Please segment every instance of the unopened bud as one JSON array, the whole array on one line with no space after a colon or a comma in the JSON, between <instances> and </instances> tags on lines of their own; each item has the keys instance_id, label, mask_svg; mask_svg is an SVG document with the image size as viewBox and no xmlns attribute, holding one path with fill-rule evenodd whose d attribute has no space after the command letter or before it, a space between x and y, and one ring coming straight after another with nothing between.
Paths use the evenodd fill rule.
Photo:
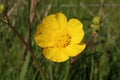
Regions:
<instances>
[{"instance_id":1,"label":"unopened bud","mask_svg":"<svg viewBox=\"0 0 120 80\"><path fill-rule=\"evenodd\" d=\"M93 24L97 24L98 26L100 24L102 20L101 17L97 16L93 18Z\"/></svg>"},{"instance_id":2,"label":"unopened bud","mask_svg":"<svg viewBox=\"0 0 120 80\"><path fill-rule=\"evenodd\" d=\"M92 31L95 32L93 31L98 32L100 29L100 25L96 24L91 24Z\"/></svg>"},{"instance_id":3,"label":"unopened bud","mask_svg":"<svg viewBox=\"0 0 120 80\"><path fill-rule=\"evenodd\" d=\"M0 14L4 12L5 8L3 4L0 4Z\"/></svg>"}]
</instances>

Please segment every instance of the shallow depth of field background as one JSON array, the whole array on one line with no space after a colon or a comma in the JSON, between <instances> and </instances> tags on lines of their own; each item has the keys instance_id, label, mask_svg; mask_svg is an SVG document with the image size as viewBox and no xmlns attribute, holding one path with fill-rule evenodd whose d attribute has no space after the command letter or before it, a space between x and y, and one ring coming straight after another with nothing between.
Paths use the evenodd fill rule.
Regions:
<instances>
[{"instance_id":1,"label":"shallow depth of field background","mask_svg":"<svg viewBox=\"0 0 120 80\"><path fill-rule=\"evenodd\" d=\"M120 80L120 0L42 0L38 0L38 6L37 6L35 18L31 29L30 42L31 40L32 49L38 61L42 67L48 80ZM92 34L92 31L90 26L92 23L92 19L96 16L100 15L103 19L101 25L100 30L90 42L90 45L87 46L86 50L79 55L79 58L76 63L69 65L69 61L67 61L63 63L57 63L51 62L45 59L42 53L42 49L36 45L34 38L37 26L46 15L55 13L58 12L62 12L66 15L68 19L72 18L76 18L82 21L84 25L85 35L84 40L86 43ZM0 22L0 80L42 80L38 69L34 62L29 56L29 52L27 52L26 57L24 53L25 51L25 47L23 44L12 30L6 25ZM12 24L27 42L27 38L29 23L30 1L26 0L0 0L0 3L4 4L8 11L13 7L13 5L17 3L17 6L10 16L10 19ZM102 5L103 5L101 8L100 4L103 1Z\"/></svg>"}]
</instances>

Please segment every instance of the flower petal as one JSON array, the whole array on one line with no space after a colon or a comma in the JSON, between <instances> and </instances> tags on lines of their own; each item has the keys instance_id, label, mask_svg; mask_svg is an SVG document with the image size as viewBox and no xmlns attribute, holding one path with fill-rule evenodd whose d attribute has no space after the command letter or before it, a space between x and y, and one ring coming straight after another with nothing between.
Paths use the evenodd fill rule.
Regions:
<instances>
[{"instance_id":1,"label":"flower petal","mask_svg":"<svg viewBox=\"0 0 120 80\"><path fill-rule=\"evenodd\" d=\"M43 49L44 56L48 59L55 62L63 62L67 60L68 59L70 58L64 54L66 53L63 53L63 51L59 49L61 48L54 47L52 48L47 48Z\"/></svg>"},{"instance_id":2,"label":"flower petal","mask_svg":"<svg viewBox=\"0 0 120 80\"><path fill-rule=\"evenodd\" d=\"M71 19L68 21L67 30L68 34L70 34L71 38L71 43L80 43L84 36L83 25L79 20L75 19Z\"/></svg>"},{"instance_id":3,"label":"flower petal","mask_svg":"<svg viewBox=\"0 0 120 80\"><path fill-rule=\"evenodd\" d=\"M65 50L64 51L67 56L73 57L79 54L85 49L86 45L87 44L82 43L84 44L76 45L78 44L73 44L66 46Z\"/></svg>"},{"instance_id":4,"label":"flower petal","mask_svg":"<svg viewBox=\"0 0 120 80\"><path fill-rule=\"evenodd\" d=\"M50 29L54 31L59 29L58 23L56 19L56 16L54 15L48 15L50 16L46 16L43 20L42 23L45 23L47 26L47 28L52 28Z\"/></svg>"},{"instance_id":5,"label":"flower petal","mask_svg":"<svg viewBox=\"0 0 120 80\"><path fill-rule=\"evenodd\" d=\"M53 46L54 43L51 41L50 35L52 35L53 31L51 29L47 24L43 23L42 22L39 26L38 24L37 31L37 32L35 36L35 40L38 45L43 48L45 47L49 47Z\"/></svg>"},{"instance_id":6,"label":"flower petal","mask_svg":"<svg viewBox=\"0 0 120 80\"><path fill-rule=\"evenodd\" d=\"M35 36L35 40L38 45L39 46L43 48L47 47L51 47L55 44L51 41L50 41L49 37L46 35L42 35L36 34Z\"/></svg>"},{"instance_id":7,"label":"flower petal","mask_svg":"<svg viewBox=\"0 0 120 80\"><path fill-rule=\"evenodd\" d=\"M59 13L55 14L58 24L59 28L60 29L65 29L67 25L67 20L66 16L62 13Z\"/></svg>"}]
</instances>

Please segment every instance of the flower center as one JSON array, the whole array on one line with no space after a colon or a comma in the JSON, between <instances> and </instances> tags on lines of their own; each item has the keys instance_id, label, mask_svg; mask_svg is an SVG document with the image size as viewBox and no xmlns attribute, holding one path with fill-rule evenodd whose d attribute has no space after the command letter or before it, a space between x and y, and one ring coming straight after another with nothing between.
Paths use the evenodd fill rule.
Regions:
<instances>
[{"instance_id":1,"label":"flower center","mask_svg":"<svg viewBox=\"0 0 120 80\"><path fill-rule=\"evenodd\" d=\"M60 34L58 37L56 45L58 47L66 47L68 44L69 46L69 44L71 41L71 36L68 34Z\"/></svg>"}]
</instances>

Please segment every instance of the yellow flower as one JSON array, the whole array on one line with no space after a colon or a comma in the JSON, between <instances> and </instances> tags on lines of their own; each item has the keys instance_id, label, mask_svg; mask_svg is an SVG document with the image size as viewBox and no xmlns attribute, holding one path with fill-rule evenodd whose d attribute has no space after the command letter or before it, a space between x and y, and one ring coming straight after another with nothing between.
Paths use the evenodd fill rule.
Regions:
<instances>
[{"instance_id":1,"label":"yellow flower","mask_svg":"<svg viewBox=\"0 0 120 80\"><path fill-rule=\"evenodd\" d=\"M63 62L67 60L71 57L73 57L77 55L83 51L85 49L86 45L87 44L82 43L82 40L84 36L83 24L77 19L70 19L67 23L67 19L66 16L62 13L58 13L56 14L50 15L44 18L41 24L38 25L37 30L35 37L35 40L38 45L39 46L43 48L43 53L46 58L52 61L57 62Z\"/></svg>"}]
</instances>

